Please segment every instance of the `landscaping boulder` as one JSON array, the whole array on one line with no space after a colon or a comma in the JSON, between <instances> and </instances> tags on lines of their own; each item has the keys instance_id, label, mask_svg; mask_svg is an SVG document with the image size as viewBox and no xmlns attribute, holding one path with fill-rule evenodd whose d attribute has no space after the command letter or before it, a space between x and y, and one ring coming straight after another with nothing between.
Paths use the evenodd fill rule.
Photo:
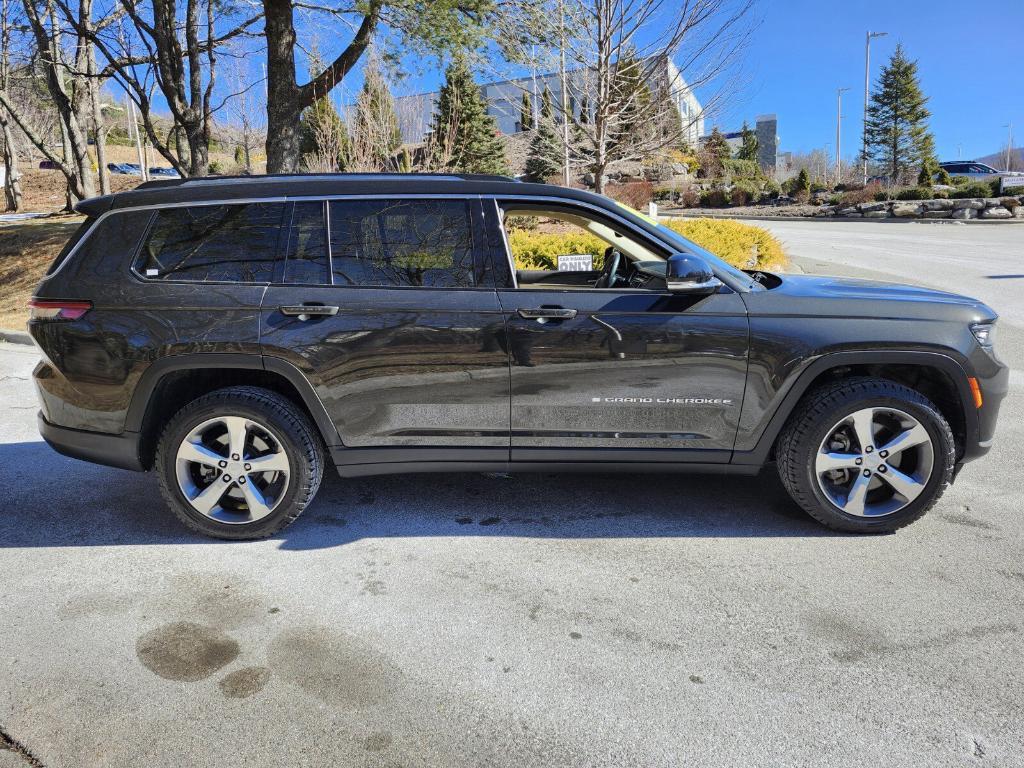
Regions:
<instances>
[{"instance_id":1,"label":"landscaping boulder","mask_svg":"<svg viewBox=\"0 0 1024 768\"><path fill-rule=\"evenodd\" d=\"M977 198L969 198L965 199L957 199L952 201L955 210L964 209L968 209L981 210L985 208L985 201Z\"/></svg>"},{"instance_id":2,"label":"landscaping boulder","mask_svg":"<svg viewBox=\"0 0 1024 768\"><path fill-rule=\"evenodd\" d=\"M889 216L889 212L884 209L880 210L876 210L866 211L861 215L865 218L886 218Z\"/></svg>"},{"instance_id":3,"label":"landscaping boulder","mask_svg":"<svg viewBox=\"0 0 1024 768\"><path fill-rule=\"evenodd\" d=\"M857 207L862 213L866 213L886 210L889 204L883 201L881 202L872 202L859 204Z\"/></svg>"},{"instance_id":4,"label":"landscaping boulder","mask_svg":"<svg viewBox=\"0 0 1024 768\"><path fill-rule=\"evenodd\" d=\"M917 203L907 202L898 202L893 205L892 215L896 217L909 218L917 217L922 213L923 207Z\"/></svg>"},{"instance_id":5,"label":"landscaping boulder","mask_svg":"<svg viewBox=\"0 0 1024 768\"><path fill-rule=\"evenodd\" d=\"M990 207L981 212L981 218L990 219L1008 219L1013 217L1013 214L1007 209L1001 206Z\"/></svg>"},{"instance_id":6,"label":"landscaping boulder","mask_svg":"<svg viewBox=\"0 0 1024 768\"><path fill-rule=\"evenodd\" d=\"M983 201L986 208L1002 207L1001 199L997 198L987 198Z\"/></svg>"},{"instance_id":7,"label":"landscaping boulder","mask_svg":"<svg viewBox=\"0 0 1024 768\"><path fill-rule=\"evenodd\" d=\"M922 204L926 212L931 211L951 211L954 207L954 201L949 199L935 199L922 201Z\"/></svg>"},{"instance_id":8,"label":"landscaping boulder","mask_svg":"<svg viewBox=\"0 0 1024 768\"><path fill-rule=\"evenodd\" d=\"M951 218L963 220L977 218L979 213L977 208L970 207L955 208L952 213Z\"/></svg>"},{"instance_id":9,"label":"landscaping boulder","mask_svg":"<svg viewBox=\"0 0 1024 768\"><path fill-rule=\"evenodd\" d=\"M950 218L952 214L952 210L924 210L922 214L921 213L922 218L933 219Z\"/></svg>"},{"instance_id":10,"label":"landscaping boulder","mask_svg":"<svg viewBox=\"0 0 1024 768\"><path fill-rule=\"evenodd\" d=\"M858 211L856 207L850 207L838 211L838 215L848 217L852 216L857 217L861 216L860 212Z\"/></svg>"}]
</instances>

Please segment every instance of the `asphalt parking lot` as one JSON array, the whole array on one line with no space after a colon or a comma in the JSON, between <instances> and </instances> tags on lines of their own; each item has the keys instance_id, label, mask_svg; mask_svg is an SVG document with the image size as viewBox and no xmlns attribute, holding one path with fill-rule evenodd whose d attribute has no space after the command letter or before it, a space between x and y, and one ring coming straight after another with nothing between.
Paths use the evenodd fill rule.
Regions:
<instances>
[{"instance_id":1,"label":"asphalt parking lot","mask_svg":"<svg viewBox=\"0 0 1024 768\"><path fill-rule=\"evenodd\" d=\"M1024 226L761 222L778 233L803 270L897 279L974 294L1004 314L997 347L1014 369L995 447L987 460L968 466L944 500L923 520L894 536L862 537L832 534L801 514L770 471L755 479L684 476L524 476L438 475L326 480L316 501L298 522L270 541L217 543L186 534L163 508L154 478L64 459L39 441L30 373L36 357L33 348L0 344L0 766L13 766L307 766L1024 766L1024 494L1020 481L1024 416Z\"/></svg>"}]
</instances>

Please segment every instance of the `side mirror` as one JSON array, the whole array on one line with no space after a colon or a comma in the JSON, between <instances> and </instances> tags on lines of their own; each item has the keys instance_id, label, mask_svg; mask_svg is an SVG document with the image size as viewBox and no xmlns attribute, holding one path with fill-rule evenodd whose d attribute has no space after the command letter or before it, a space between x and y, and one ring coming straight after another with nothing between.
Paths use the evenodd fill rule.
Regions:
<instances>
[{"instance_id":1,"label":"side mirror","mask_svg":"<svg viewBox=\"0 0 1024 768\"><path fill-rule=\"evenodd\" d=\"M721 282L716 278L707 262L699 257L686 254L676 254L669 258L666 267L666 283L668 290L674 293L707 294L713 293L717 288L721 286Z\"/></svg>"}]
</instances>

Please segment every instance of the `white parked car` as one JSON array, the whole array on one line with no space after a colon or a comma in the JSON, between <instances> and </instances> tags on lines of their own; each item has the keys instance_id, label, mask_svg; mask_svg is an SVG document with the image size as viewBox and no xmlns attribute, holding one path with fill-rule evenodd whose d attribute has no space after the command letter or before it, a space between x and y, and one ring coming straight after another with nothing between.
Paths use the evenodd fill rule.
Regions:
<instances>
[{"instance_id":1,"label":"white parked car","mask_svg":"<svg viewBox=\"0 0 1024 768\"><path fill-rule=\"evenodd\" d=\"M1004 191L1010 188L1018 188L1024 193L1024 173L1009 171L999 171L986 164L973 161L969 162L961 161L945 162L938 164L952 176L964 176L974 180L984 181L997 179L1001 180L1001 187Z\"/></svg>"}]
</instances>

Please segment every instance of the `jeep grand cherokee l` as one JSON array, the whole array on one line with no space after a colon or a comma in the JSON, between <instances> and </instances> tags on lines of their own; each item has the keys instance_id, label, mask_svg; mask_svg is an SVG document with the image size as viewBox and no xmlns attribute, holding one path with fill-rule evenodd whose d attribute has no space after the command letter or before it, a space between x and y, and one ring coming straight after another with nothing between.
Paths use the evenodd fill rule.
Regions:
<instances>
[{"instance_id":1,"label":"jeep grand cherokee l","mask_svg":"<svg viewBox=\"0 0 1024 768\"><path fill-rule=\"evenodd\" d=\"M988 451L1009 373L993 352L995 313L981 302L948 293L856 280L740 271L651 219L595 194L494 176L330 175L152 181L128 192L86 200L77 207L87 218L40 284L31 303L30 332L44 355L34 373L41 404L39 427L44 438L63 454L127 469L154 471L167 504L188 527L213 536L238 539L269 536L296 518L314 497L328 461L344 476L433 471L756 472L772 461L795 502L824 524L847 532L891 531L918 519L936 502L962 465ZM607 244L593 271L517 270L514 228L526 220L577 229Z\"/></svg>"}]
</instances>

